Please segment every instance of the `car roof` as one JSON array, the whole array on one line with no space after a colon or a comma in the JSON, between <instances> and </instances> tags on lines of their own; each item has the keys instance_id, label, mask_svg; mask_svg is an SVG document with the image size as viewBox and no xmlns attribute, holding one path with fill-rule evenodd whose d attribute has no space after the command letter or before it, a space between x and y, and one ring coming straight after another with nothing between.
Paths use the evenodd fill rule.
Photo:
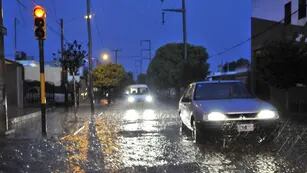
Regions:
<instances>
[{"instance_id":1,"label":"car roof","mask_svg":"<svg viewBox=\"0 0 307 173\"><path fill-rule=\"evenodd\" d=\"M148 86L144 84L135 84L133 85L129 85L128 87L142 88L148 88Z\"/></svg>"},{"instance_id":2,"label":"car roof","mask_svg":"<svg viewBox=\"0 0 307 173\"><path fill-rule=\"evenodd\" d=\"M193 84L208 84L206 83L211 84L214 83L212 84L221 83L243 83L239 80L213 80L211 81L200 81L192 83Z\"/></svg>"}]
</instances>

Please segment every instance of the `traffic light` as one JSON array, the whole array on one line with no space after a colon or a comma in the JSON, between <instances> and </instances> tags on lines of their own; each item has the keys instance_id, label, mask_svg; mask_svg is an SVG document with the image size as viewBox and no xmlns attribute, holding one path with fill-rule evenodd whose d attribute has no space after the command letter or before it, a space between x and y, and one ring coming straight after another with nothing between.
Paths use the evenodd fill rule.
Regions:
<instances>
[{"instance_id":1,"label":"traffic light","mask_svg":"<svg viewBox=\"0 0 307 173\"><path fill-rule=\"evenodd\" d=\"M41 40L47 39L46 38L46 13L45 9L41 6L37 6L39 5L35 6L33 11L34 17L34 32L36 39Z\"/></svg>"}]
</instances>

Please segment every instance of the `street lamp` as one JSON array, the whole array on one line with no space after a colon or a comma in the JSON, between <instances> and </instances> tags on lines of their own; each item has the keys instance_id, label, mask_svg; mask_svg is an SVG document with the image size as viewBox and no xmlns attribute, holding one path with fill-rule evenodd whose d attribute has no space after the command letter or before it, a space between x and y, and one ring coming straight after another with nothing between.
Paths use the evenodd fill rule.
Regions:
<instances>
[{"instance_id":1,"label":"street lamp","mask_svg":"<svg viewBox=\"0 0 307 173\"><path fill-rule=\"evenodd\" d=\"M91 19L92 17L91 13L90 15L85 15L84 18L87 19Z\"/></svg>"},{"instance_id":2,"label":"street lamp","mask_svg":"<svg viewBox=\"0 0 307 173\"><path fill-rule=\"evenodd\" d=\"M101 56L101 60L104 61L108 61L109 59L109 54L106 53L102 53Z\"/></svg>"}]
</instances>

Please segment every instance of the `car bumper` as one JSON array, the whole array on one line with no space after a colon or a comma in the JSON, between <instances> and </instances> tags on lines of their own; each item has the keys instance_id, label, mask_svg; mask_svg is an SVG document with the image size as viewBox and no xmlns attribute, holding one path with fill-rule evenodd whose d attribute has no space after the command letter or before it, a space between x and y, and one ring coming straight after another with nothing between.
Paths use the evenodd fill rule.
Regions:
<instances>
[{"instance_id":1,"label":"car bumper","mask_svg":"<svg viewBox=\"0 0 307 173\"><path fill-rule=\"evenodd\" d=\"M203 132L204 131L205 131L209 133L216 134L216 133L229 134L249 133L269 133L273 132L278 129L278 124L279 124L278 120L249 120L247 121L231 121L211 122L198 122L199 126ZM246 125L247 124L252 124L253 126L253 130L251 131L239 131L238 126L242 125Z\"/></svg>"}]
</instances>

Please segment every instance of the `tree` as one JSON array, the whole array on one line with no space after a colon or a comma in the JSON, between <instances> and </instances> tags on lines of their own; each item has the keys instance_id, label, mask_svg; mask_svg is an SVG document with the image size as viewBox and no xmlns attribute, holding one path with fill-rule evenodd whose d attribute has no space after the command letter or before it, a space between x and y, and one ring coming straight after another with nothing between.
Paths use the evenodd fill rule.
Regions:
<instances>
[{"instance_id":1,"label":"tree","mask_svg":"<svg viewBox=\"0 0 307 173\"><path fill-rule=\"evenodd\" d=\"M183 58L183 44L171 43L163 46L158 49L154 58L151 62L147 72L148 82L158 88L164 89L171 88L176 88L178 93L179 89L186 86L189 83L196 81L205 79L208 74L209 65L207 62L208 56L207 52L205 48L200 46L188 45L188 53L187 62Z\"/></svg>"},{"instance_id":2,"label":"tree","mask_svg":"<svg viewBox=\"0 0 307 173\"><path fill-rule=\"evenodd\" d=\"M128 77L122 65L116 64L102 64L104 65L100 65L94 69L93 73L93 77L94 87L100 88L98 89L107 96L108 102L109 104L113 96L117 94L120 89L124 87L125 80L129 78ZM108 95L105 94L108 93Z\"/></svg>"},{"instance_id":3,"label":"tree","mask_svg":"<svg viewBox=\"0 0 307 173\"><path fill-rule=\"evenodd\" d=\"M249 65L249 61L247 59L241 58L235 61L225 63L222 68L223 72L231 71L235 71L236 69L240 67L245 67L243 66L248 67Z\"/></svg>"},{"instance_id":4,"label":"tree","mask_svg":"<svg viewBox=\"0 0 307 173\"><path fill-rule=\"evenodd\" d=\"M274 87L277 88L286 90L287 99L286 102L286 108L288 109L289 105L288 100L288 89L292 87L296 86L297 83L301 83L306 84L306 72L307 46L304 44L298 44L297 42L285 41L280 41L274 42L269 43L255 56L258 61L257 66L257 71L265 82Z\"/></svg>"},{"instance_id":5,"label":"tree","mask_svg":"<svg viewBox=\"0 0 307 173\"><path fill-rule=\"evenodd\" d=\"M120 86L121 82L125 79L126 73L122 65L116 64L102 64L104 65L100 65L94 69L93 74L94 86L100 88L107 87L109 88L116 87Z\"/></svg>"},{"instance_id":6,"label":"tree","mask_svg":"<svg viewBox=\"0 0 307 173\"><path fill-rule=\"evenodd\" d=\"M81 44L79 44L75 39L75 41L71 43L67 43L64 45L63 58L60 58L60 62L63 68L69 71L69 73L73 76L74 100L74 112L76 116L77 99L76 95L76 85L75 76L81 66L83 66L85 62L84 58L88 55L87 54L85 50L84 51Z\"/></svg>"},{"instance_id":7,"label":"tree","mask_svg":"<svg viewBox=\"0 0 307 173\"><path fill-rule=\"evenodd\" d=\"M137 83L142 84L146 84L147 80L146 82L147 78L147 75L143 73L142 73L138 75L137 79Z\"/></svg>"},{"instance_id":8,"label":"tree","mask_svg":"<svg viewBox=\"0 0 307 173\"><path fill-rule=\"evenodd\" d=\"M134 79L133 78L133 73L131 72L127 72L123 81L121 84L121 88L123 88L127 86L135 83Z\"/></svg>"}]
</instances>

